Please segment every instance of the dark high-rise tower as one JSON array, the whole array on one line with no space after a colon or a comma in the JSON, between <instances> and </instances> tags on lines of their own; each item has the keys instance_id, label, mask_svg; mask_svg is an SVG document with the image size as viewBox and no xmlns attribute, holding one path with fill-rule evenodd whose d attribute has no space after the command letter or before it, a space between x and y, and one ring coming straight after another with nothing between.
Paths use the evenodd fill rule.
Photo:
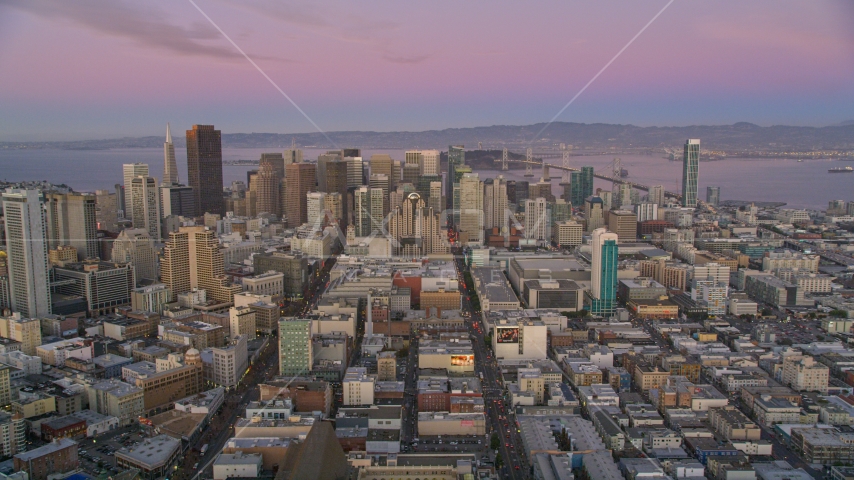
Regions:
<instances>
[{"instance_id":1,"label":"dark high-rise tower","mask_svg":"<svg viewBox=\"0 0 854 480\"><path fill-rule=\"evenodd\" d=\"M223 184L221 134L220 130L215 130L213 125L193 125L192 130L186 130L188 173L188 183L194 190L197 216L207 213L224 215Z\"/></svg>"},{"instance_id":2,"label":"dark high-rise tower","mask_svg":"<svg viewBox=\"0 0 854 480\"><path fill-rule=\"evenodd\" d=\"M316 165L308 163L293 163L286 166L286 188L285 192L286 198L286 214L289 227L297 227L308 221L307 210L307 201L306 194L316 190Z\"/></svg>"},{"instance_id":3,"label":"dark high-rise tower","mask_svg":"<svg viewBox=\"0 0 854 480\"><path fill-rule=\"evenodd\" d=\"M343 230L347 226L349 215L348 202L346 202L347 194L347 164L345 161L337 160L326 163L326 190L320 190L329 193L337 193L341 195L342 203L342 218L339 225Z\"/></svg>"}]
</instances>

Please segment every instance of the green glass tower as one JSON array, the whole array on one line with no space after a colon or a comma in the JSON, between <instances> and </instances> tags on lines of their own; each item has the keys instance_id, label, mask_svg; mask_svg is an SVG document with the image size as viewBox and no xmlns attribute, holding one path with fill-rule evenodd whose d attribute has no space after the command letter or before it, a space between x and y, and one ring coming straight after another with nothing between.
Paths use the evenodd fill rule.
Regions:
<instances>
[{"instance_id":1,"label":"green glass tower","mask_svg":"<svg viewBox=\"0 0 854 480\"><path fill-rule=\"evenodd\" d=\"M593 195L593 188L594 172L592 166L583 166L580 171L572 172L570 177L571 203L574 205L582 205L586 198Z\"/></svg>"},{"instance_id":2,"label":"green glass tower","mask_svg":"<svg viewBox=\"0 0 854 480\"><path fill-rule=\"evenodd\" d=\"M684 146L683 157L682 190L682 206L693 208L697 206L698 184L698 176L700 141L699 139L689 139Z\"/></svg>"},{"instance_id":3,"label":"green glass tower","mask_svg":"<svg viewBox=\"0 0 854 480\"><path fill-rule=\"evenodd\" d=\"M618 245L618 236L604 228L600 228L593 231L591 240L592 252L592 264L591 279L590 302L591 312L597 315L609 316L615 313L617 304L617 297Z\"/></svg>"}]
</instances>

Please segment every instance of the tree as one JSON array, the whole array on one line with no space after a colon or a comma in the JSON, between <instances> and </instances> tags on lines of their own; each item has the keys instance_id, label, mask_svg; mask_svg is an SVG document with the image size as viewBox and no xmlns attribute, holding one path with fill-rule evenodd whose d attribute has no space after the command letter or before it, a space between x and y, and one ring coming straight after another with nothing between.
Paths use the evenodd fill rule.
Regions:
<instances>
[{"instance_id":1,"label":"tree","mask_svg":"<svg viewBox=\"0 0 854 480\"><path fill-rule=\"evenodd\" d=\"M847 311L843 310L836 309L830 311L829 314L831 317L842 318L847 318Z\"/></svg>"},{"instance_id":2,"label":"tree","mask_svg":"<svg viewBox=\"0 0 854 480\"><path fill-rule=\"evenodd\" d=\"M399 358L404 358L408 357L409 353L409 351L408 347L404 347L402 348L396 352L396 357Z\"/></svg>"},{"instance_id":3,"label":"tree","mask_svg":"<svg viewBox=\"0 0 854 480\"><path fill-rule=\"evenodd\" d=\"M490 448L494 450L497 450L500 446L500 440L497 434L493 432L491 439Z\"/></svg>"},{"instance_id":4,"label":"tree","mask_svg":"<svg viewBox=\"0 0 854 480\"><path fill-rule=\"evenodd\" d=\"M495 463L496 468L501 468L501 467L503 464L503 459L500 452L496 454Z\"/></svg>"},{"instance_id":5,"label":"tree","mask_svg":"<svg viewBox=\"0 0 854 480\"><path fill-rule=\"evenodd\" d=\"M785 338L781 340L778 342L782 345L790 346L793 345L793 341L789 338Z\"/></svg>"}]
</instances>

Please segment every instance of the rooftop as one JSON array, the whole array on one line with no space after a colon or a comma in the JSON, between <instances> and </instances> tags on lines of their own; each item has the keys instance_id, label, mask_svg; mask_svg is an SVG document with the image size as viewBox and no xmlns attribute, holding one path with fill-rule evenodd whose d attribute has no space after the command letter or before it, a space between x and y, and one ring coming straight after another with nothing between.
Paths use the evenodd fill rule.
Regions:
<instances>
[{"instance_id":1,"label":"rooftop","mask_svg":"<svg viewBox=\"0 0 854 480\"><path fill-rule=\"evenodd\" d=\"M214 465L255 465L260 468L262 461L262 454L248 454L241 452L237 452L232 454L224 453L220 454L215 460Z\"/></svg>"},{"instance_id":2,"label":"rooftop","mask_svg":"<svg viewBox=\"0 0 854 480\"><path fill-rule=\"evenodd\" d=\"M25 462L36 460L46 455L48 455L63 449L77 445L77 442L67 438L61 438L41 447L29 451L16 454L15 457Z\"/></svg>"},{"instance_id":3,"label":"rooftop","mask_svg":"<svg viewBox=\"0 0 854 480\"><path fill-rule=\"evenodd\" d=\"M151 469L164 465L176 451L180 449L181 441L166 434L162 434L155 437L146 439L138 446L131 448L122 448L114 454L117 456L123 457L137 464L146 466Z\"/></svg>"}]
</instances>

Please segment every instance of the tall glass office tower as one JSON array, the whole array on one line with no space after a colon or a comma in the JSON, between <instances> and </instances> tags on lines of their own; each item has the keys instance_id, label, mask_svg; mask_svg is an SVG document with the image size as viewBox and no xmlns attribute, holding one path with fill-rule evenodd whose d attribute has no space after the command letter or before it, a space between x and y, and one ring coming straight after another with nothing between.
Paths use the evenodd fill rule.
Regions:
<instances>
[{"instance_id":1,"label":"tall glass office tower","mask_svg":"<svg viewBox=\"0 0 854 480\"><path fill-rule=\"evenodd\" d=\"M586 198L593 195L593 188L594 172L592 166L583 166L580 171L572 172L570 177L571 201L572 205L582 205Z\"/></svg>"},{"instance_id":2,"label":"tall glass office tower","mask_svg":"<svg viewBox=\"0 0 854 480\"><path fill-rule=\"evenodd\" d=\"M616 309L618 257L618 235L604 228L600 228L593 231L591 240L592 250L592 262L590 300L591 313L599 315L608 316L614 314Z\"/></svg>"},{"instance_id":3,"label":"tall glass office tower","mask_svg":"<svg viewBox=\"0 0 854 480\"><path fill-rule=\"evenodd\" d=\"M689 139L684 146L683 159L682 190L682 206L693 208L697 206L698 184L698 169L699 163L700 139Z\"/></svg>"}]
</instances>

